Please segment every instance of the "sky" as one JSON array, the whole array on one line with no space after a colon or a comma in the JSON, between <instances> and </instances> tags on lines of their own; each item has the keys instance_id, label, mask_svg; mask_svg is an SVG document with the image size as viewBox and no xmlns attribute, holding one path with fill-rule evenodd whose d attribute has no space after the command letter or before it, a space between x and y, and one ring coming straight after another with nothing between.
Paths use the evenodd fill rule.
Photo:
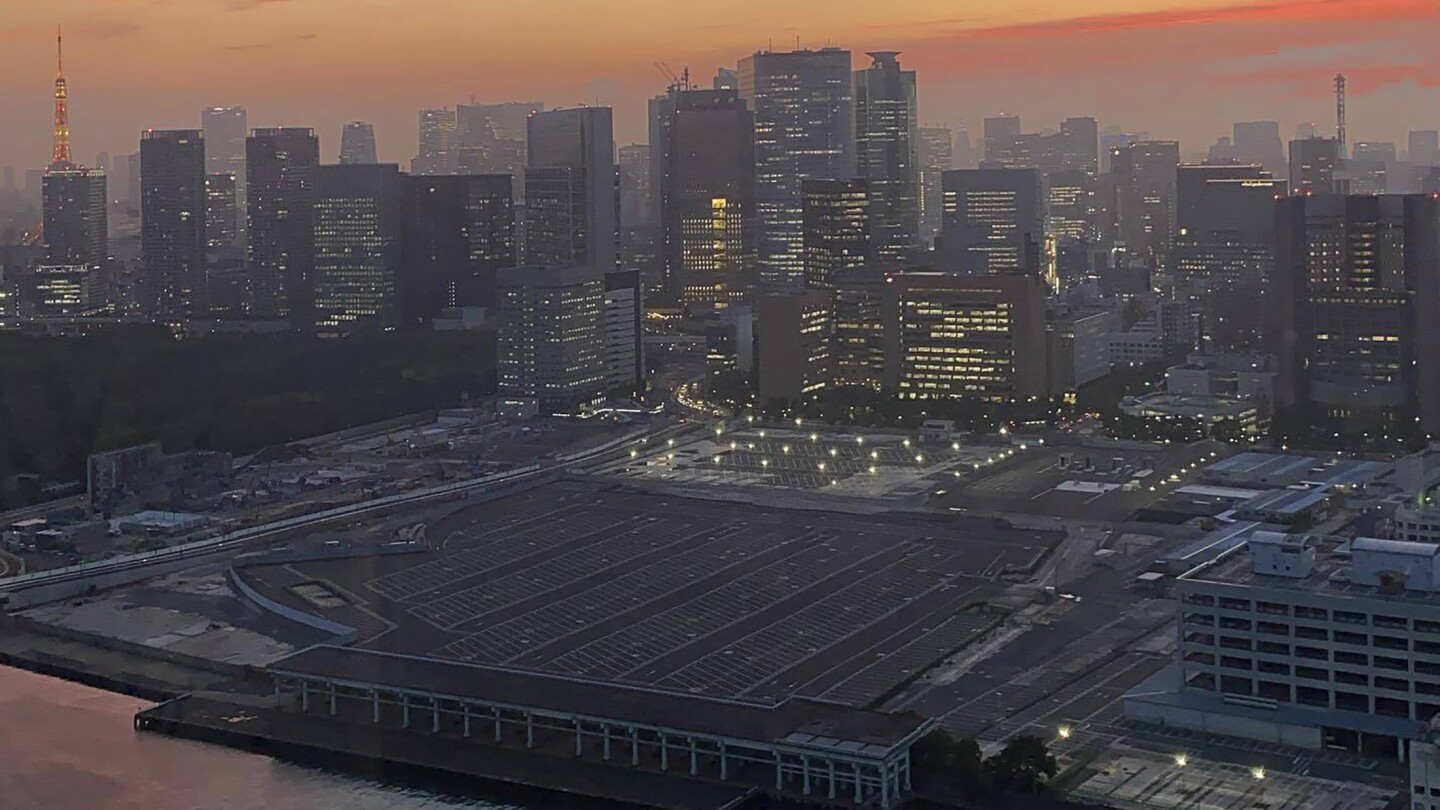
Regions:
<instances>
[{"instance_id":1,"label":"sky","mask_svg":"<svg viewBox=\"0 0 1440 810\"><path fill-rule=\"evenodd\" d=\"M38 168L50 157L55 25L64 25L75 158L90 164L98 151L132 152L144 128L197 127L204 106L243 105L253 126L314 126L320 133L323 159L334 160L345 120L374 121L382 160L406 163L415 150L418 109L469 101L539 100L553 106L600 103L614 106L619 144L645 140L644 99L663 91L667 73L687 67L701 82L755 50L836 45L851 49L860 68L868 50L899 50L904 66L918 70L922 123L967 127L975 139L983 117L1004 112L1021 114L1026 131L1054 128L1064 116L1094 115L1102 126L1181 140L1185 152L1202 152L1238 120L1279 119L1286 139L1301 121L1316 121L1325 135L1335 128L1330 78L1342 71L1350 78L1349 140L1405 140L1407 130L1440 128L1440 0L727 0L719 4L674 0L0 0L0 164Z\"/></svg>"}]
</instances>

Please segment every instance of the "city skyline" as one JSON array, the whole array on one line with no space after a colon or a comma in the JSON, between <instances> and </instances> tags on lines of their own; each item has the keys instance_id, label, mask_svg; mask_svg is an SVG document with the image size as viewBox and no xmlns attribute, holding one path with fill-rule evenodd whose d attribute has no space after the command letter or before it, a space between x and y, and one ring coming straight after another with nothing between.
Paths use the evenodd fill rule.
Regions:
<instances>
[{"instance_id":1,"label":"city skyline","mask_svg":"<svg viewBox=\"0 0 1440 810\"><path fill-rule=\"evenodd\" d=\"M1435 12L1419 0L1336 2L1169 0L1163 4L1113 0L1089 5L1082 14L1054 0L1003 12L924 0L892 10L884 24L867 23L861 2L829 3L823 13L809 0L774 8L745 0L723 21L706 20L700 10L665 8L646 0L595 8L579 5L497 9L431 0L437 14L414 14L413 4L371 0L364 15L337 17L333 0L205 0L184 4L117 0L63 0L17 11L0 31L0 67L11 80L0 87L0 101L16 125L0 133L0 163L39 167L49 152L54 24L65 25L76 158L86 163L98 151L130 152L144 128L195 127L202 106L246 105L256 126L315 126L328 153L337 148L343 123L358 118L375 121L383 160L404 162L414 153L417 110L478 99L542 98L552 106L594 103L615 106L616 143L645 141L644 103L667 82L655 63L704 75L758 50L835 45L851 49L858 70L866 50L896 49L919 75L921 123L968 127L973 136L985 116L1011 111L1033 121L1093 113L1104 127L1117 126L1183 142L1185 152L1201 152L1237 120L1273 118L1289 133L1298 122L1317 121L1323 134L1334 126L1327 78L1340 70L1351 78L1351 140L1404 141L1407 129L1435 126L1414 112L1440 103L1440 66L1424 45L1440 28ZM369 47L379 29L388 37L380 53ZM1176 92L1186 92L1195 103L1169 104ZM149 59L163 43L168 59ZM690 37L665 35L670 24Z\"/></svg>"}]
</instances>

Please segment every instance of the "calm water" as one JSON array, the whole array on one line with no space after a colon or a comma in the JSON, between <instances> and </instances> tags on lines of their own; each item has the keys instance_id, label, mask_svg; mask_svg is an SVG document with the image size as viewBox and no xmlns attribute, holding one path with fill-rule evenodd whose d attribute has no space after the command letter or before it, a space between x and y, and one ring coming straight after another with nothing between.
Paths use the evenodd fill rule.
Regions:
<instances>
[{"instance_id":1,"label":"calm water","mask_svg":"<svg viewBox=\"0 0 1440 810\"><path fill-rule=\"evenodd\" d=\"M113 810L443 810L484 808L491 810L513 806L397 788L282 763L262 756L132 730L134 713L147 705L144 701L0 666L0 809L91 810L102 807Z\"/></svg>"}]
</instances>

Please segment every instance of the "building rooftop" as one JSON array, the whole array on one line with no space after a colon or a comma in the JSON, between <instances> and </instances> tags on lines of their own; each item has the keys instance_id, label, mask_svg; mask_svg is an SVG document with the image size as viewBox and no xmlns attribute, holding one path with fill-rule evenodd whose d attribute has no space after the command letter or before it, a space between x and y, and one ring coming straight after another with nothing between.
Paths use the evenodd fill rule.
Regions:
<instances>
[{"instance_id":1,"label":"building rooftop","mask_svg":"<svg viewBox=\"0 0 1440 810\"><path fill-rule=\"evenodd\" d=\"M1203 419L1240 418L1256 410L1253 402L1232 397L1157 392L1138 397L1126 397L1121 404L1122 410L1142 410L1160 412L1170 415Z\"/></svg>"},{"instance_id":2,"label":"building rooftop","mask_svg":"<svg viewBox=\"0 0 1440 810\"><path fill-rule=\"evenodd\" d=\"M1239 505L1236 509L1250 512L1260 512L1285 516L1300 515L1326 502L1333 495L1330 489L1324 486L1307 489L1278 489L1258 495Z\"/></svg>"},{"instance_id":3,"label":"building rooftop","mask_svg":"<svg viewBox=\"0 0 1440 810\"><path fill-rule=\"evenodd\" d=\"M1333 459L1323 460L1317 457L1252 451L1240 453L1207 466L1203 477L1209 482L1246 485L1283 485L1299 483L1348 487L1364 485L1378 477L1388 466L1382 462L1351 459Z\"/></svg>"},{"instance_id":4,"label":"building rooftop","mask_svg":"<svg viewBox=\"0 0 1440 810\"><path fill-rule=\"evenodd\" d=\"M1376 599L1404 604L1440 606L1440 592L1402 588L1387 588L1352 580L1352 565L1356 552L1377 554L1433 557L1440 553L1440 545L1370 538L1360 538L1354 541L1339 537L1263 532L1277 537L1248 537L1247 542L1276 545L1297 545L1296 539L1316 549L1314 567L1307 576L1294 577L1257 573L1250 554L1235 554L1222 558L1215 564L1182 576L1184 580L1275 589L1305 591L1332 597Z\"/></svg>"}]
</instances>

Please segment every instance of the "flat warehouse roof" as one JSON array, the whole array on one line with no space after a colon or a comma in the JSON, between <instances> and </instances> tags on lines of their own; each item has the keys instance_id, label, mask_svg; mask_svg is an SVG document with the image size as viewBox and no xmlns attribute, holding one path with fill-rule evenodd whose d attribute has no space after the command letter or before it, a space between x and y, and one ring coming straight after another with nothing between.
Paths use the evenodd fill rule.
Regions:
<instances>
[{"instance_id":1,"label":"flat warehouse roof","mask_svg":"<svg viewBox=\"0 0 1440 810\"><path fill-rule=\"evenodd\" d=\"M831 753L877 758L924 730L929 721L917 715L884 713L795 698L774 706L704 698L669 692L604 684L579 679L332 646L315 646L283 659L268 668L273 675L344 681L472 700L477 702L509 705L759 742L783 742L802 747L819 747Z\"/></svg>"}]
</instances>

